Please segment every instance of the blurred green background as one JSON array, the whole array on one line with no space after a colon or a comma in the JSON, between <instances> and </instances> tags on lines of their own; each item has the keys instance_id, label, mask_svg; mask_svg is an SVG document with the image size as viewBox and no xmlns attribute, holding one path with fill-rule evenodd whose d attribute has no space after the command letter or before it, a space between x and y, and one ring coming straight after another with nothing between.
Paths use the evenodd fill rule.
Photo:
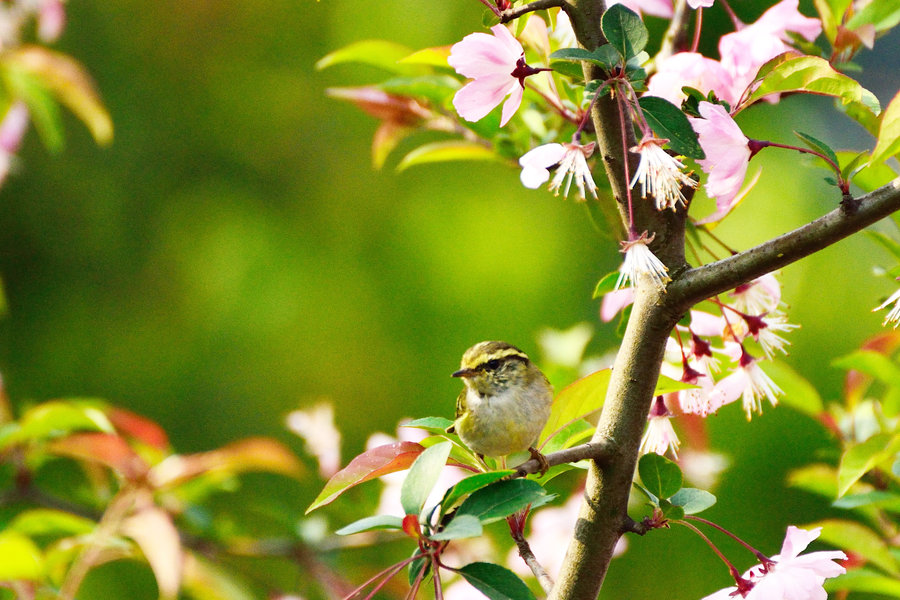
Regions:
<instances>
[{"instance_id":1,"label":"blurred green background","mask_svg":"<svg viewBox=\"0 0 900 600\"><path fill-rule=\"evenodd\" d=\"M465 348L481 339L505 339L538 356L536 333L544 327L567 328L581 320L597 324L598 303L590 298L596 281L620 263L613 240L593 230L582 205L520 186L517 172L497 164L467 163L419 167L396 174L396 154L382 172L370 168L369 144L377 123L350 105L325 98L326 87L374 82L380 74L347 64L317 73L313 63L329 51L363 38L389 38L414 48L450 44L481 26L481 7L476 1L438 2L324 0L320 2L75 0L68 5L70 24L58 47L82 61L92 73L116 125L116 139L109 148L97 148L79 122L67 118L67 148L49 156L32 132L25 141L19 172L0 190L0 269L10 310L1 324L0 372L15 403L76 395L105 398L159 421L181 452L205 450L248 435L274 435L300 449L283 427L285 413L324 399L334 402L346 463L374 431L393 431L401 417L451 416L459 382L449 378ZM824 505L782 484L786 469L812 461L827 439L820 429L788 409L769 410L749 426L735 406L709 421L713 446L730 456L734 467L721 481L719 505L709 515L775 553L788 523L807 523L825 514ZM840 396L841 373L828 363L879 330L880 316L869 312L893 287L871 273L873 264L892 266L876 246L859 235L783 271L784 293L796 330L788 362L817 385L826 400ZM750 168L766 168L756 192L718 232L736 248L745 248L833 209L838 199L820 171L782 151L770 150L755 158ZM676 530L633 540L628 554L614 565L602 597L647 598L663 589L671 599L699 597L729 583L727 574L697 539ZM777 107L762 106L740 121L750 136L791 143L796 128L837 145L871 143L850 121L836 116L827 100L790 98ZM872 58L866 80L885 103L897 89L897 67ZM323 485L312 470L290 503L304 509ZM613 326L600 326L589 351L600 354L615 347ZM767 2L739 7L750 20ZM352 558L341 559L350 580L356 580ZM878 43L881 54L895 42Z\"/></svg>"}]
</instances>

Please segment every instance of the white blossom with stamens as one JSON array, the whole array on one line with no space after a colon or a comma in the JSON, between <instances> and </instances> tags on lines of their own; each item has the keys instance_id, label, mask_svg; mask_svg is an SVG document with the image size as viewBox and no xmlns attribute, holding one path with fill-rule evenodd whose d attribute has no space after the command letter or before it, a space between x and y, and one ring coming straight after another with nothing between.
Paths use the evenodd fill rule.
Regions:
<instances>
[{"instance_id":1,"label":"white blossom with stamens","mask_svg":"<svg viewBox=\"0 0 900 600\"><path fill-rule=\"evenodd\" d=\"M638 239L620 242L626 258L620 268L620 274L615 286L617 290L623 287L630 281L633 286L637 286L640 275L647 275L657 288L665 290L666 285L671 279L668 275L668 269L650 250L648 244L652 241L653 237L648 238L645 231Z\"/></svg>"},{"instance_id":2,"label":"white blossom with stamens","mask_svg":"<svg viewBox=\"0 0 900 600\"><path fill-rule=\"evenodd\" d=\"M652 195L655 199L657 210L674 209L679 204L685 207L686 201L682 191L682 187L696 188L698 182L687 175L683 172L684 164L676 158L668 154L661 146L669 140L646 137L631 151L640 153L640 162L632 180L629 185L633 188L640 182L642 190L642 199Z\"/></svg>"},{"instance_id":3,"label":"white blossom with stamens","mask_svg":"<svg viewBox=\"0 0 900 600\"><path fill-rule=\"evenodd\" d=\"M670 422L671 416L661 395L655 399L648 418L648 423L639 450L641 454L655 453L663 456L668 450L672 451L673 457L677 459L677 452L680 442Z\"/></svg>"},{"instance_id":4,"label":"white blossom with stamens","mask_svg":"<svg viewBox=\"0 0 900 600\"><path fill-rule=\"evenodd\" d=\"M783 392L767 374L757 365L757 359L749 355L740 345L740 353L739 366L734 372L717 382L710 395L714 404L720 406L727 404L741 397L748 420L752 418L752 413L762 414L762 400L767 398L772 406L777 405L777 396Z\"/></svg>"},{"instance_id":5,"label":"white blossom with stamens","mask_svg":"<svg viewBox=\"0 0 900 600\"><path fill-rule=\"evenodd\" d=\"M778 311L766 315L762 319L766 327L760 329L756 337L761 346L766 358L772 359L777 350L783 354L787 355L786 345L791 343L781 336L778 332L789 332L801 326L787 322L787 315Z\"/></svg>"},{"instance_id":6,"label":"white blossom with stamens","mask_svg":"<svg viewBox=\"0 0 900 600\"><path fill-rule=\"evenodd\" d=\"M893 328L896 329L900 323L900 289L898 289L883 303L874 309L873 312L884 309L885 308L892 304L894 305L886 315L882 325L886 327L889 323L893 323Z\"/></svg>"},{"instance_id":7,"label":"white blossom with stamens","mask_svg":"<svg viewBox=\"0 0 900 600\"><path fill-rule=\"evenodd\" d=\"M518 160L522 167L521 180L524 186L534 189L550 179L550 169L557 167L549 188L557 196L564 183L563 195L567 197L573 180L578 188L579 197L582 201L586 199L585 188L596 200L597 196L597 188L586 160L594 151L595 143L581 145L573 142L564 144L554 143L538 146L525 154Z\"/></svg>"}]
</instances>

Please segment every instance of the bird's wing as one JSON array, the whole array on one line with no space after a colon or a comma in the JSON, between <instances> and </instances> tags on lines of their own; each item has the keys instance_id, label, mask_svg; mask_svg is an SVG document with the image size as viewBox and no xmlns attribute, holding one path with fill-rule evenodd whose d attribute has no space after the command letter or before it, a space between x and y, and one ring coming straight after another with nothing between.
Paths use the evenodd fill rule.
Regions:
<instances>
[{"instance_id":1,"label":"bird's wing","mask_svg":"<svg viewBox=\"0 0 900 600\"><path fill-rule=\"evenodd\" d=\"M467 389L464 387L461 391L457 399L455 419L459 419L463 415L467 409L466 403Z\"/></svg>"}]
</instances>

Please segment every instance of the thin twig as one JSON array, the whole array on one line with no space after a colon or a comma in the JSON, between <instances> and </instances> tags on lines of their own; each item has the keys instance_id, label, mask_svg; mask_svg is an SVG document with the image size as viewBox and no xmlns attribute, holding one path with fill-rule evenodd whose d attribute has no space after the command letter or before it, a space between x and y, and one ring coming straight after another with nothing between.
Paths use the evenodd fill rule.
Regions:
<instances>
[{"instance_id":1,"label":"thin twig","mask_svg":"<svg viewBox=\"0 0 900 600\"><path fill-rule=\"evenodd\" d=\"M535 576L538 582L545 593L549 594L553 588L554 582L543 566L539 562L531 549L530 545L523 535L513 535L520 556Z\"/></svg>"},{"instance_id":2,"label":"thin twig","mask_svg":"<svg viewBox=\"0 0 900 600\"><path fill-rule=\"evenodd\" d=\"M564 10L568 10L568 3L564 0L537 0L528 4L510 8L500 13L500 22L505 24L528 13L551 8L558 7Z\"/></svg>"},{"instance_id":3,"label":"thin twig","mask_svg":"<svg viewBox=\"0 0 900 600\"><path fill-rule=\"evenodd\" d=\"M605 442L599 442L593 441L545 455L548 466L553 466L566 463L577 462L581 460L590 459L603 464L612 454L612 445L609 441ZM536 459L530 459L517 467L516 477L520 477L530 474L538 473L541 469L541 462Z\"/></svg>"},{"instance_id":4,"label":"thin twig","mask_svg":"<svg viewBox=\"0 0 900 600\"><path fill-rule=\"evenodd\" d=\"M688 271L667 286L668 298L674 311L686 310L696 303L712 296L726 291L823 249L857 232L900 209L900 177L890 183L858 199L858 209L851 213L840 207L817 219L792 231L752 248L729 257Z\"/></svg>"}]
</instances>

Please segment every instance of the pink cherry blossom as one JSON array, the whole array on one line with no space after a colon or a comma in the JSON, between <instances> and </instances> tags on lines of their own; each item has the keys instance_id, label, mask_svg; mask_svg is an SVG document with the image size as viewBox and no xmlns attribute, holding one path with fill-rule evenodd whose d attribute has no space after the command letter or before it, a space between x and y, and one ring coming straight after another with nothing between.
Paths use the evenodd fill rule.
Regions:
<instances>
[{"instance_id":1,"label":"pink cherry blossom","mask_svg":"<svg viewBox=\"0 0 900 600\"><path fill-rule=\"evenodd\" d=\"M524 50L522 46L504 25L496 25L491 28L493 35L479 32L468 35L452 46L448 62L459 74L473 79L454 95L453 104L459 114L468 121L478 121L507 98L503 105L501 120L501 126L506 124L521 104L524 88L524 77L531 73L524 61Z\"/></svg>"},{"instance_id":2,"label":"pink cherry blossom","mask_svg":"<svg viewBox=\"0 0 900 600\"><path fill-rule=\"evenodd\" d=\"M705 8L711 7L714 3L714 0L687 0L687 3L692 9Z\"/></svg>"},{"instance_id":3,"label":"pink cherry blossom","mask_svg":"<svg viewBox=\"0 0 900 600\"><path fill-rule=\"evenodd\" d=\"M798 33L808 41L814 40L821 31L821 22L816 19L806 17L798 11L798 0L782 0L763 14L755 23L722 37L718 47L723 67L731 74L733 81L733 96L740 97L747 86L753 81L760 66L772 58L792 49L786 42L791 41L788 32Z\"/></svg>"},{"instance_id":4,"label":"pink cherry blossom","mask_svg":"<svg viewBox=\"0 0 900 600\"><path fill-rule=\"evenodd\" d=\"M740 397L748 420L752 418L753 413L762 414L762 400L767 398L772 406L777 405L777 396L783 392L758 365L758 360L746 352L742 344L737 344L740 355L738 363L738 368L718 382L710 394L710 401L713 406L719 407L732 402Z\"/></svg>"},{"instance_id":5,"label":"pink cherry blossom","mask_svg":"<svg viewBox=\"0 0 900 600\"><path fill-rule=\"evenodd\" d=\"M601 303L600 317L603 322L609 322L622 310L634 301L634 287L621 288L605 294Z\"/></svg>"},{"instance_id":6,"label":"pink cherry blossom","mask_svg":"<svg viewBox=\"0 0 900 600\"><path fill-rule=\"evenodd\" d=\"M705 95L712 90L716 93L717 97L732 104L736 103L739 98L734 95L732 77L719 61L714 60L695 52L679 52L668 57L657 65L657 72L649 79L647 95L662 97L679 107L686 96L681 87L692 87L700 91Z\"/></svg>"},{"instance_id":7,"label":"pink cherry blossom","mask_svg":"<svg viewBox=\"0 0 900 600\"><path fill-rule=\"evenodd\" d=\"M671 18L673 15L673 4L672 0L608 0L607 7L617 4L621 4L639 14L643 14L665 18Z\"/></svg>"},{"instance_id":8,"label":"pink cherry blossom","mask_svg":"<svg viewBox=\"0 0 900 600\"><path fill-rule=\"evenodd\" d=\"M704 187L708 196L716 199L717 213L728 213L743 184L751 155L749 140L724 108L720 105L707 102L700 102L699 111L702 118L689 118L691 124L698 136L699 142L707 158L696 161L708 175L707 182Z\"/></svg>"},{"instance_id":9,"label":"pink cherry blossom","mask_svg":"<svg viewBox=\"0 0 900 600\"><path fill-rule=\"evenodd\" d=\"M743 579L751 586L743 592L735 586L723 589L703 599L706 600L731 600L737 597L742 597L746 600L827 600L827 594L823 588L824 580L846 573L846 569L833 561L846 560L847 556L842 551L820 551L800 556L801 552L821 534L821 527L809 531L789 525L780 554L771 557L769 562L752 567L743 575Z\"/></svg>"},{"instance_id":10,"label":"pink cherry blossom","mask_svg":"<svg viewBox=\"0 0 900 600\"><path fill-rule=\"evenodd\" d=\"M760 314L775 311L781 304L781 285L774 273L767 273L748 283L739 286L729 293L732 303L737 310L751 314Z\"/></svg>"},{"instance_id":11,"label":"pink cherry blossom","mask_svg":"<svg viewBox=\"0 0 900 600\"><path fill-rule=\"evenodd\" d=\"M65 9L61 0L45 0L40 7L38 15L38 37L45 42L55 42L60 36L65 26L66 16Z\"/></svg>"}]
</instances>

